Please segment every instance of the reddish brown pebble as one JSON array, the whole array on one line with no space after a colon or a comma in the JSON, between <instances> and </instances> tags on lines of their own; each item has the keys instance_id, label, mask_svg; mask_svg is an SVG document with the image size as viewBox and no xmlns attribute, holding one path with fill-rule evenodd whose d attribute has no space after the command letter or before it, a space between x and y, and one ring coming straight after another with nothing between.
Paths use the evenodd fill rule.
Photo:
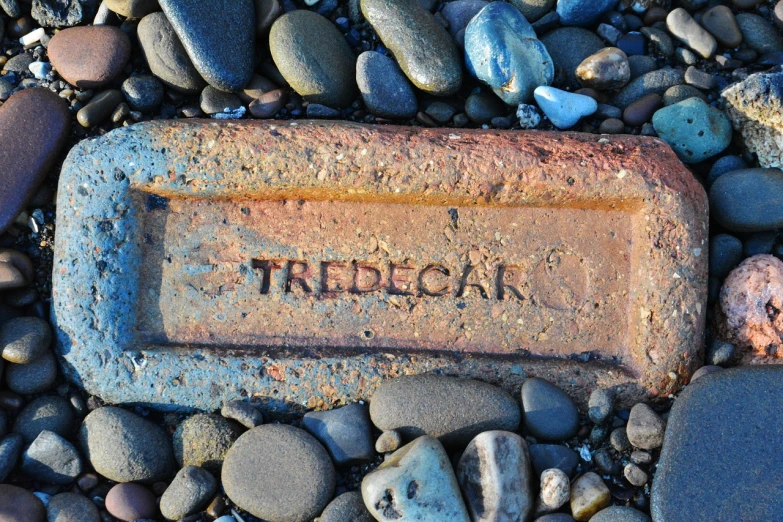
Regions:
<instances>
[{"instance_id":1,"label":"reddish brown pebble","mask_svg":"<svg viewBox=\"0 0 783 522\"><path fill-rule=\"evenodd\" d=\"M72 85L84 89L92 89L102 86L114 79L122 70L130 57L131 43L127 35L119 28L107 25L75 27L62 30L51 39L48 48L48 56L53 66L63 79Z\"/></svg>"},{"instance_id":2,"label":"reddish brown pebble","mask_svg":"<svg viewBox=\"0 0 783 522\"><path fill-rule=\"evenodd\" d=\"M278 89L278 86L265 77L258 75L254 75L248 85L243 90L236 93L243 103L248 104L269 92Z\"/></svg>"},{"instance_id":3,"label":"reddish brown pebble","mask_svg":"<svg viewBox=\"0 0 783 522\"><path fill-rule=\"evenodd\" d=\"M140 485L132 483L116 484L108 493L105 499L105 505L107 510L110 514L124 522L132 522L138 519L156 519L158 512L155 497L151 491Z\"/></svg>"},{"instance_id":4,"label":"reddish brown pebble","mask_svg":"<svg viewBox=\"0 0 783 522\"><path fill-rule=\"evenodd\" d=\"M288 97L287 92L282 89L275 89L264 94L259 98L251 102L249 106L249 110L252 116L256 118L271 118L276 114L284 107Z\"/></svg>"},{"instance_id":5,"label":"reddish brown pebble","mask_svg":"<svg viewBox=\"0 0 783 522\"><path fill-rule=\"evenodd\" d=\"M0 234L12 223L34 195L60 153L69 133L71 117L66 102L55 93L46 88L31 88L15 93L0 108L0 197Z\"/></svg>"},{"instance_id":6,"label":"reddish brown pebble","mask_svg":"<svg viewBox=\"0 0 783 522\"><path fill-rule=\"evenodd\" d=\"M653 93L641 98L630 105L623 111L623 119L626 124L632 127L637 127L649 122L655 112L663 106L663 99L659 94Z\"/></svg>"},{"instance_id":7,"label":"reddish brown pebble","mask_svg":"<svg viewBox=\"0 0 783 522\"><path fill-rule=\"evenodd\" d=\"M80 489L85 492L88 492L96 487L99 483L99 476L95 473L86 473L77 479L77 484Z\"/></svg>"},{"instance_id":8,"label":"reddish brown pebble","mask_svg":"<svg viewBox=\"0 0 783 522\"><path fill-rule=\"evenodd\" d=\"M783 271L783 261L771 255L761 254L749 258L744 261L728 275L720 292L720 300L715 320L719 338L733 344L738 348L748 351L743 357L743 362L779 362L783 354Z\"/></svg>"},{"instance_id":9,"label":"reddish brown pebble","mask_svg":"<svg viewBox=\"0 0 783 522\"><path fill-rule=\"evenodd\" d=\"M34 495L30 492L17 486L6 484L0 484L0 522L46 522L46 510L42 502Z\"/></svg>"}]
</instances>

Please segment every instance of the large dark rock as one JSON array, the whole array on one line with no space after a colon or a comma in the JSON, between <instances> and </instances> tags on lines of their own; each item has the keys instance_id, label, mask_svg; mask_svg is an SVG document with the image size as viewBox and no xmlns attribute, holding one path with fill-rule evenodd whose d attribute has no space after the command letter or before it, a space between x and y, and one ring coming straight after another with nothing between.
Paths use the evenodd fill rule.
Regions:
<instances>
[{"instance_id":1,"label":"large dark rock","mask_svg":"<svg viewBox=\"0 0 783 522\"><path fill-rule=\"evenodd\" d=\"M783 446L778 443L783 429L783 410L779 407L783 401L783 368L770 366L728 369L702 378L688 387L676 401L669 417L664 444L653 484L650 512L656 522L722 522L778 520L783 509L783 500L779 485L783 483Z\"/></svg>"},{"instance_id":2,"label":"large dark rock","mask_svg":"<svg viewBox=\"0 0 783 522\"><path fill-rule=\"evenodd\" d=\"M716 221L729 230L740 232L754 232L777 229L783 226L783 171L777 168L753 168L738 170L724 174L713 183L710 193L711 212Z\"/></svg>"}]
</instances>

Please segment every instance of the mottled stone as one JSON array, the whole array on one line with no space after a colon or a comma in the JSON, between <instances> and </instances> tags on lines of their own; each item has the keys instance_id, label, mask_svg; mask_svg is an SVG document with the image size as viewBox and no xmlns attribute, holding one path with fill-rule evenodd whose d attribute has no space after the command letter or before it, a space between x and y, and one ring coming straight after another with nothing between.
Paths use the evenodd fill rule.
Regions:
<instances>
[{"instance_id":1,"label":"mottled stone","mask_svg":"<svg viewBox=\"0 0 783 522\"><path fill-rule=\"evenodd\" d=\"M535 514L548 513L553 512L558 510L568 502L570 498L570 483L569 476L564 472L557 468L552 468L543 471L540 475L540 486L538 498L535 509Z\"/></svg>"},{"instance_id":2,"label":"mottled stone","mask_svg":"<svg viewBox=\"0 0 783 522\"><path fill-rule=\"evenodd\" d=\"M98 0L32 0L31 15L41 26L59 28L75 26L90 21L94 15L98 5Z\"/></svg>"},{"instance_id":3,"label":"mottled stone","mask_svg":"<svg viewBox=\"0 0 783 522\"><path fill-rule=\"evenodd\" d=\"M76 27L60 31L50 41L47 49L49 59L59 75L67 82L81 89L93 89L107 84L119 75L130 57L131 45L129 37L119 28L107 25Z\"/></svg>"},{"instance_id":4,"label":"mottled stone","mask_svg":"<svg viewBox=\"0 0 783 522\"><path fill-rule=\"evenodd\" d=\"M731 142L732 136L732 127L728 118L720 109L710 106L700 99L696 98L690 98L680 102L663 108L655 112L652 121L655 130L661 138L669 144L681 160L686 163L697 163L715 155L727 148Z\"/></svg>"},{"instance_id":5,"label":"mottled stone","mask_svg":"<svg viewBox=\"0 0 783 522\"><path fill-rule=\"evenodd\" d=\"M576 74L581 84L586 87L591 87L600 90L606 90L619 89L629 82L631 73L627 55L621 50L615 47L608 47L588 57L580 63L576 70Z\"/></svg>"},{"instance_id":6,"label":"mottled stone","mask_svg":"<svg viewBox=\"0 0 783 522\"><path fill-rule=\"evenodd\" d=\"M209 414L196 414L183 421L177 428L173 435L173 446L175 458L180 466L198 466L214 473L219 473L226 454L231 446L241 434L242 430L236 423L217 415Z\"/></svg>"},{"instance_id":7,"label":"mottled stone","mask_svg":"<svg viewBox=\"0 0 783 522\"><path fill-rule=\"evenodd\" d=\"M666 423L654 410L644 403L639 403L631 409L626 430L627 436L632 445L638 448L648 450L657 449L663 444L663 440Z\"/></svg>"}]
</instances>

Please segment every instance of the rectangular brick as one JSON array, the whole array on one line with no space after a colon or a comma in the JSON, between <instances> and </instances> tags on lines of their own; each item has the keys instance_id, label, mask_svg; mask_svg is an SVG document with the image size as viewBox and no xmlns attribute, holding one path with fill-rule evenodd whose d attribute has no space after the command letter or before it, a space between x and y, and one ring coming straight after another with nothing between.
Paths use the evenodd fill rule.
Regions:
<instances>
[{"instance_id":1,"label":"rectangular brick","mask_svg":"<svg viewBox=\"0 0 783 522\"><path fill-rule=\"evenodd\" d=\"M54 310L60 348L70 375L109 401L172 404L209 408L241 395L259 396L280 409L366 397L381 379L398 374L436 370L477 377L514 389L529 373L549 378L576 391L598 385L617 385L623 399L672 393L689 380L702 343L706 286L707 206L703 189L661 140L569 134L374 127L332 122L160 123L120 130L82 144L70 153L59 184Z\"/></svg>"}]
</instances>

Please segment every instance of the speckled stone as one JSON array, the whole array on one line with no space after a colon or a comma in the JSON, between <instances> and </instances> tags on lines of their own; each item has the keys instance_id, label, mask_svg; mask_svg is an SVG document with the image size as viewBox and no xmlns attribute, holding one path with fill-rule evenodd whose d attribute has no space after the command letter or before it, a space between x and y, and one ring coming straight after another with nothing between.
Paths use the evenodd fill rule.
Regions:
<instances>
[{"instance_id":1,"label":"speckled stone","mask_svg":"<svg viewBox=\"0 0 783 522\"><path fill-rule=\"evenodd\" d=\"M186 466L180 470L162 496L160 502L161 513L169 520L178 520L196 513L207 504L216 493L218 486L216 479L207 471L199 467L193 466Z\"/></svg>"},{"instance_id":2,"label":"speckled stone","mask_svg":"<svg viewBox=\"0 0 783 522\"><path fill-rule=\"evenodd\" d=\"M715 155L727 148L731 142L732 136L732 126L727 116L719 109L708 105L699 98L690 98L683 101L658 110L653 116L652 123L659 136L670 145L684 163L697 163Z\"/></svg>"},{"instance_id":3,"label":"speckled stone","mask_svg":"<svg viewBox=\"0 0 783 522\"><path fill-rule=\"evenodd\" d=\"M69 436L75 419L73 410L68 400L55 395L38 397L25 406L17 416L13 426L13 432L20 434L23 438L26 444L33 442L43 430L47 430L62 436Z\"/></svg>"},{"instance_id":4,"label":"speckled stone","mask_svg":"<svg viewBox=\"0 0 783 522\"><path fill-rule=\"evenodd\" d=\"M219 473L226 454L231 446L241 434L242 430L235 422L214 414L196 414L183 421L177 428L173 435L173 446L175 458L180 466L198 466L214 473Z\"/></svg>"},{"instance_id":5,"label":"speckled stone","mask_svg":"<svg viewBox=\"0 0 783 522\"><path fill-rule=\"evenodd\" d=\"M711 213L715 220L728 230L738 232L758 232L772 230L783 227L783 171L777 168L752 168L732 171L721 175L713 184L710 190Z\"/></svg>"},{"instance_id":6,"label":"speckled stone","mask_svg":"<svg viewBox=\"0 0 783 522\"><path fill-rule=\"evenodd\" d=\"M31 362L46 353L50 345L52 338L51 328L47 321L34 317L24 317L10 320L0 327L0 352L4 360L17 364L26 364Z\"/></svg>"},{"instance_id":7,"label":"speckled stone","mask_svg":"<svg viewBox=\"0 0 783 522\"><path fill-rule=\"evenodd\" d=\"M743 37L745 45L761 54L776 52L783 52L783 39L778 31L765 18L753 13L738 13L735 18Z\"/></svg>"},{"instance_id":8,"label":"speckled stone","mask_svg":"<svg viewBox=\"0 0 783 522\"><path fill-rule=\"evenodd\" d=\"M57 374L57 363L54 356L50 351L46 351L43 355L32 361L26 364L7 364L5 372L5 378L8 389L17 393L24 395L36 394L47 390L54 384Z\"/></svg>"},{"instance_id":9,"label":"speckled stone","mask_svg":"<svg viewBox=\"0 0 783 522\"><path fill-rule=\"evenodd\" d=\"M364 504L361 493L354 491L350 491L342 494L338 496L326 507L321 515L317 520L319 522L374 522L375 520L370 514Z\"/></svg>"},{"instance_id":10,"label":"speckled stone","mask_svg":"<svg viewBox=\"0 0 783 522\"><path fill-rule=\"evenodd\" d=\"M684 73L682 70L665 67L654 71L649 72L633 80L617 93L613 99L613 104L623 109L635 101L646 95L654 93L662 95L671 87L684 83Z\"/></svg>"},{"instance_id":11,"label":"speckled stone","mask_svg":"<svg viewBox=\"0 0 783 522\"><path fill-rule=\"evenodd\" d=\"M57 484L69 484L74 482L83 471L83 466L81 458L75 447L56 433L49 431L42 431L38 436L23 453L20 468L23 474L44 483Z\"/></svg>"},{"instance_id":12,"label":"speckled stone","mask_svg":"<svg viewBox=\"0 0 783 522\"><path fill-rule=\"evenodd\" d=\"M70 84L83 89L92 89L105 85L118 76L130 58L131 44L129 37L117 27L106 25L78 27L62 30L51 39L48 46L48 56L57 73Z\"/></svg>"},{"instance_id":13,"label":"speckled stone","mask_svg":"<svg viewBox=\"0 0 783 522\"><path fill-rule=\"evenodd\" d=\"M316 13L304 10L297 10L286 14L277 19L272 26L269 37L270 50L275 64L285 79L297 93L310 102L340 108L350 105L357 96L356 77L356 58L344 38L333 24L327 19Z\"/></svg>"},{"instance_id":14,"label":"speckled stone","mask_svg":"<svg viewBox=\"0 0 783 522\"><path fill-rule=\"evenodd\" d=\"M650 522L651 518L639 510L626 506L610 506L600 511L590 518L590 522Z\"/></svg>"},{"instance_id":15,"label":"speckled stone","mask_svg":"<svg viewBox=\"0 0 783 522\"><path fill-rule=\"evenodd\" d=\"M423 8L417 0L361 0L361 9L365 18L373 27L385 46L392 51L402 70L415 86L427 93L440 96L454 94L462 84L462 59L453 40L443 26L436 21L433 15Z\"/></svg>"},{"instance_id":16,"label":"speckled stone","mask_svg":"<svg viewBox=\"0 0 783 522\"><path fill-rule=\"evenodd\" d=\"M58 494L51 498L47 507L48 522L100 522L101 518L97 507L91 500L84 496L77 493L66 492Z\"/></svg>"}]
</instances>

